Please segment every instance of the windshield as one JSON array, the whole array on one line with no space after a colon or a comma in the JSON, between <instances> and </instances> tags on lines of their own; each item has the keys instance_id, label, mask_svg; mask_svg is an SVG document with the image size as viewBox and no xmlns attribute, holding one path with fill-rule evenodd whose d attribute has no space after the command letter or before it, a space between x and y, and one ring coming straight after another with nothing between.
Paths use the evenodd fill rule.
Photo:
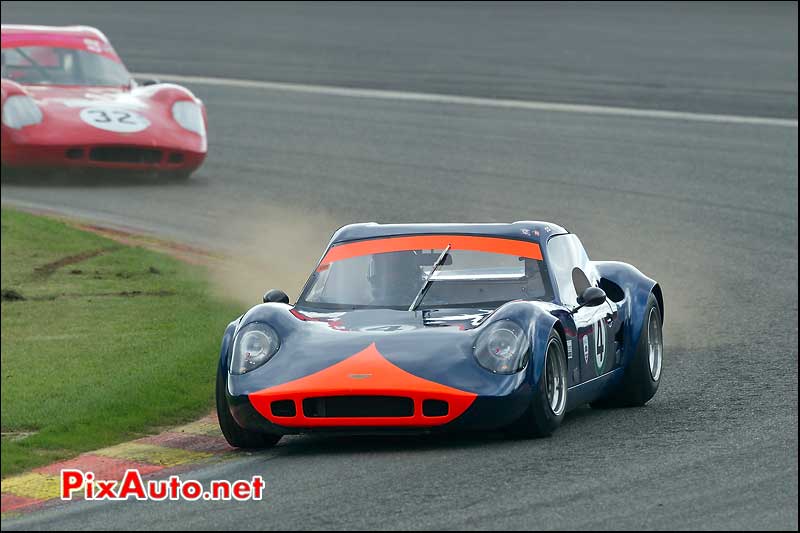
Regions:
<instances>
[{"instance_id":1,"label":"windshield","mask_svg":"<svg viewBox=\"0 0 800 533\"><path fill-rule=\"evenodd\" d=\"M22 84L35 85L115 86L129 85L130 76L122 64L103 55L79 49L36 46L14 48L3 48L2 53L2 78L7 78Z\"/></svg>"},{"instance_id":2,"label":"windshield","mask_svg":"<svg viewBox=\"0 0 800 533\"><path fill-rule=\"evenodd\" d=\"M331 249L307 283L306 288L298 303L328 309L386 308L397 309L409 309L429 276L431 283L418 309L453 307L470 307L493 308L512 300L552 300L552 291L537 244L507 239L458 237L457 239L477 239L479 243L447 242L437 237L442 242L431 248L414 248L398 241L415 239L403 238L384 239L355 243L336 246ZM452 246L443 264L431 275L434 265L448 245ZM347 246L361 246L360 250L342 250ZM510 249L501 243L499 249L494 242L512 243Z\"/></svg>"}]
</instances>

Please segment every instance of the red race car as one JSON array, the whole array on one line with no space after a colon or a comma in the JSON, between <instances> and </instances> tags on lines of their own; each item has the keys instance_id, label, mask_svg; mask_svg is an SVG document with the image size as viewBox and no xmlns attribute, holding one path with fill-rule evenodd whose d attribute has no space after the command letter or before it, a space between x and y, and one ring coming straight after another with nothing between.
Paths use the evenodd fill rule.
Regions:
<instances>
[{"instance_id":1,"label":"red race car","mask_svg":"<svg viewBox=\"0 0 800 533\"><path fill-rule=\"evenodd\" d=\"M138 84L131 76L103 33L87 26L54 27L13 25L2 25L2 165L4 170L24 168L133 170L181 179L186 178L203 163L207 153L206 114L204 104L184 87L163 83Z\"/></svg>"}]
</instances>

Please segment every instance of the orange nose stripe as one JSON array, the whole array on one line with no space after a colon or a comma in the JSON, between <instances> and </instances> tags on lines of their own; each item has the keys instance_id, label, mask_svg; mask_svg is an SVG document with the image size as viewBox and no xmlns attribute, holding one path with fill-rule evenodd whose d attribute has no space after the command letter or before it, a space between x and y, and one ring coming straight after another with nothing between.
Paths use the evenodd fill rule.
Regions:
<instances>
[{"instance_id":1,"label":"orange nose stripe","mask_svg":"<svg viewBox=\"0 0 800 533\"><path fill-rule=\"evenodd\" d=\"M450 422L465 412L478 395L423 379L401 369L384 358L373 343L362 351L337 364L305 377L248 395L250 402L259 413L273 423L287 427L426 427L440 425ZM413 416L401 417L332 417L326 418L306 417L303 412L303 400L309 397L350 396L389 396L411 398L414 403ZM424 400L440 400L448 402L448 413L443 416L427 417L423 415L422 404ZM291 417L277 417L272 414L271 402L289 399L295 403L296 415Z\"/></svg>"}]
</instances>

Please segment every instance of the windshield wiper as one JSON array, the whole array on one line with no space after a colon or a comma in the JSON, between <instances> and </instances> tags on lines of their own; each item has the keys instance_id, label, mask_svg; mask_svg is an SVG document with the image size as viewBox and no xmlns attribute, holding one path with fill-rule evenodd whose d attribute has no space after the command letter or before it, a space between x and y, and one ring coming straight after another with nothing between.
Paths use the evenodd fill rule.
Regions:
<instances>
[{"instance_id":1,"label":"windshield wiper","mask_svg":"<svg viewBox=\"0 0 800 533\"><path fill-rule=\"evenodd\" d=\"M409 311L415 311L418 306L420 305L430 286L431 285L433 276L439 267L446 261L451 245L449 243L432 267L431 271L413 301L408 310Z\"/></svg>"},{"instance_id":2,"label":"windshield wiper","mask_svg":"<svg viewBox=\"0 0 800 533\"><path fill-rule=\"evenodd\" d=\"M50 77L50 73L41 65L29 56L27 53L23 52L21 48L17 48L13 49L25 60L28 61L31 67L41 74L46 82Z\"/></svg>"}]
</instances>

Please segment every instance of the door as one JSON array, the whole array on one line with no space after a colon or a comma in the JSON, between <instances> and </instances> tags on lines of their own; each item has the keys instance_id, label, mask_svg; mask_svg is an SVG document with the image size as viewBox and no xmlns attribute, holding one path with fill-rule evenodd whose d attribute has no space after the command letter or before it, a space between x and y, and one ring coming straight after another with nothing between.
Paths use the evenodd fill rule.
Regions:
<instances>
[{"instance_id":1,"label":"door","mask_svg":"<svg viewBox=\"0 0 800 533\"><path fill-rule=\"evenodd\" d=\"M582 307L572 315L575 321L581 358L579 362L580 374L579 383L592 379L612 370L615 366L615 349L614 340L618 325L615 328L615 322L618 318L616 306L612 301L607 298L605 303L594 307ZM571 276L574 289L576 294L582 294L585 289L593 285L583 270L579 267L574 267ZM576 296L576 303L580 304L580 298Z\"/></svg>"},{"instance_id":2,"label":"door","mask_svg":"<svg viewBox=\"0 0 800 533\"><path fill-rule=\"evenodd\" d=\"M620 328L619 316L616 304L606 297L606 303L593 307L581 307L571 315L575 328L568 328L567 350L569 359L570 385L581 383L597 377L612 370L620 364L616 347L616 335ZM599 286L600 278L599 274L589 259L581 243L574 234L553 236L548 242L548 264L558 291L560 303L569 309L579 308L579 295L590 286Z\"/></svg>"}]
</instances>

